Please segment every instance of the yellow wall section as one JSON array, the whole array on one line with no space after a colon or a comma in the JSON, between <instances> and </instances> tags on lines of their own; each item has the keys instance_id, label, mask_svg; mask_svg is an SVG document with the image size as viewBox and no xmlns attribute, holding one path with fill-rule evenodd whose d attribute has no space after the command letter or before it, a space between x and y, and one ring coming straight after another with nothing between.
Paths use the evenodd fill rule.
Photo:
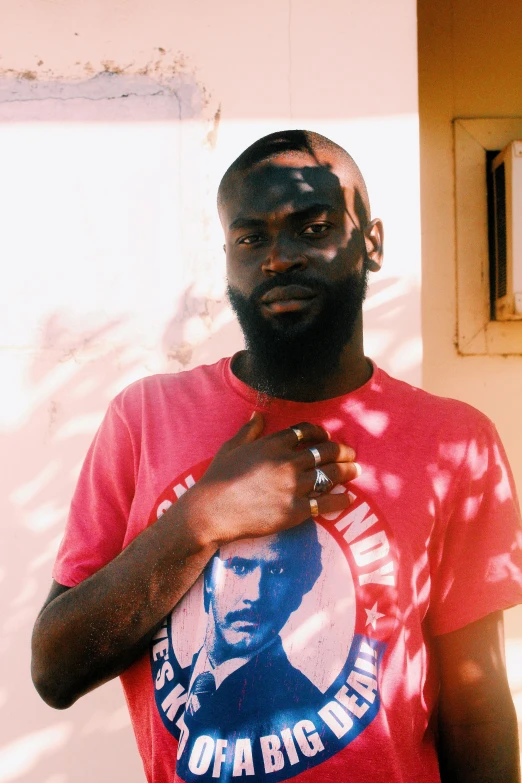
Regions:
<instances>
[{"instance_id":1,"label":"yellow wall section","mask_svg":"<svg viewBox=\"0 0 522 783\"><path fill-rule=\"evenodd\" d=\"M422 330L424 351L423 372L423 388L435 393L464 400L482 410L495 422L507 450L520 496L522 488L522 344L518 356L460 356L455 346L456 324L456 286L454 169L452 120L456 117L522 117L522 5L519 0L504 0L500 3L472 0L418 0L419 105L421 152L421 210L423 267ZM522 610L516 609L506 612L507 650L511 684L520 719L522 713Z\"/></svg>"},{"instance_id":2,"label":"yellow wall section","mask_svg":"<svg viewBox=\"0 0 522 783\"><path fill-rule=\"evenodd\" d=\"M432 392L465 400L482 410L494 420L506 446L520 491L522 487L521 401L522 397L522 344L519 356L460 356L455 347L456 324L454 163L452 119L456 117L497 117L522 116L522 39L522 4L516 0L509 0L495 5L469 0L441 0L435 4L425 0L418 2L420 131L421 137L421 203L423 264L422 329L424 346L423 387Z\"/></svg>"}]
</instances>

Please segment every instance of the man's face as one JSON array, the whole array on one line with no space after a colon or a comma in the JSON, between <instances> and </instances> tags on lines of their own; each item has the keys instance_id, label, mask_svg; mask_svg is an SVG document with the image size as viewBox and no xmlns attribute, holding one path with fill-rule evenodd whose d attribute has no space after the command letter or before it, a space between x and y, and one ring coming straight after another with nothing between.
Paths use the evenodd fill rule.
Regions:
<instances>
[{"instance_id":1,"label":"man's face","mask_svg":"<svg viewBox=\"0 0 522 783\"><path fill-rule=\"evenodd\" d=\"M210 578L205 586L209 599L209 612L213 615L215 634L213 642L215 658L221 660L254 653L265 644L276 637L290 615L301 602L302 596L296 594L296 559L284 544L279 536L275 535L262 540L252 539L235 542L224 546L213 560Z\"/></svg>"},{"instance_id":2,"label":"man's face","mask_svg":"<svg viewBox=\"0 0 522 783\"><path fill-rule=\"evenodd\" d=\"M360 227L364 219L354 186L326 165L320 165L308 154L279 155L238 177L234 188L230 188L220 210L226 241L227 267L230 298L244 332L249 350L258 358L266 373L295 375L299 370L299 355L306 356L307 367L317 357L324 372L334 370L344 346L352 337L359 319L366 286L364 237Z\"/></svg>"}]
</instances>

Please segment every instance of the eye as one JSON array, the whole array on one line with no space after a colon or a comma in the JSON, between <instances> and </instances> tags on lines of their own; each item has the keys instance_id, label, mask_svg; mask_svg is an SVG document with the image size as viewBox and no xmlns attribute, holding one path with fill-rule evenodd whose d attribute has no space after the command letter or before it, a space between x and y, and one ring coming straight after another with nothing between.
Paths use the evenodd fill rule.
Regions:
<instances>
[{"instance_id":1,"label":"eye","mask_svg":"<svg viewBox=\"0 0 522 783\"><path fill-rule=\"evenodd\" d=\"M319 236L327 232L331 225L327 223L314 223L305 227L301 233L302 235L311 236Z\"/></svg>"},{"instance_id":2,"label":"eye","mask_svg":"<svg viewBox=\"0 0 522 783\"><path fill-rule=\"evenodd\" d=\"M284 573L284 566L279 564L276 564L269 566L269 571L270 575L280 575Z\"/></svg>"},{"instance_id":3,"label":"eye","mask_svg":"<svg viewBox=\"0 0 522 783\"><path fill-rule=\"evenodd\" d=\"M260 234L252 234L242 237L237 240L236 244L241 245L251 245L256 244L263 241L264 237Z\"/></svg>"},{"instance_id":4,"label":"eye","mask_svg":"<svg viewBox=\"0 0 522 783\"><path fill-rule=\"evenodd\" d=\"M224 565L226 569L231 571L235 574L241 576L246 574L251 568L251 564L247 561L241 558L234 557L224 561Z\"/></svg>"}]
</instances>

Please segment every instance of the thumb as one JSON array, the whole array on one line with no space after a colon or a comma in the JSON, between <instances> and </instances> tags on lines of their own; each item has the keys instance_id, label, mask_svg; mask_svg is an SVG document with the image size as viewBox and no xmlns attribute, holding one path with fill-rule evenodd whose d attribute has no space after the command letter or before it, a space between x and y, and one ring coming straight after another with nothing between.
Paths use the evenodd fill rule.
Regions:
<instances>
[{"instance_id":1,"label":"thumb","mask_svg":"<svg viewBox=\"0 0 522 783\"><path fill-rule=\"evenodd\" d=\"M222 452L228 452L242 445L250 443L256 440L262 433L264 426L264 418L262 413L258 411L254 411L248 422L245 423L232 438L225 442L220 450Z\"/></svg>"}]
</instances>

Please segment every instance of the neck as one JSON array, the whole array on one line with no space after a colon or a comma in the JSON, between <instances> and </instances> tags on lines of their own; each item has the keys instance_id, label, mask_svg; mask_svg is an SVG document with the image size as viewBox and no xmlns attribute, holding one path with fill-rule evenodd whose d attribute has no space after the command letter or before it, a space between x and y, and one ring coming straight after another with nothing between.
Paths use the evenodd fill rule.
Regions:
<instances>
[{"instance_id":1,"label":"neck","mask_svg":"<svg viewBox=\"0 0 522 783\"><path fill-rule=\"evenodd\" d=\"M271 396L297 402L316 402L347 394L359 388L367 382L372 374L372 368L370 363L363 354L362 335L359 339L353 340L345 346L341 355L338 367L326 377L320 377L317 373L306 378L297 378L284 384L281 388L271 379L260 376L256 366L255 357L248 351L243 351L236 355L232 367L233 373L243 382L263 394L268 387L272 390Z\"/></svg>"}]
</instances>

